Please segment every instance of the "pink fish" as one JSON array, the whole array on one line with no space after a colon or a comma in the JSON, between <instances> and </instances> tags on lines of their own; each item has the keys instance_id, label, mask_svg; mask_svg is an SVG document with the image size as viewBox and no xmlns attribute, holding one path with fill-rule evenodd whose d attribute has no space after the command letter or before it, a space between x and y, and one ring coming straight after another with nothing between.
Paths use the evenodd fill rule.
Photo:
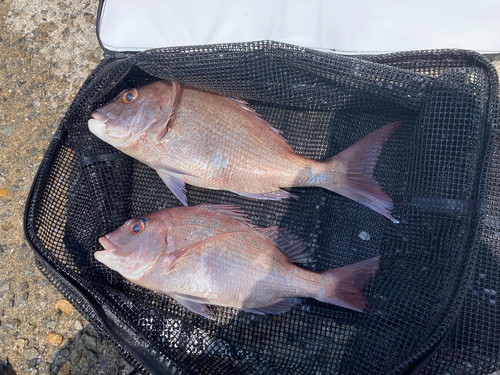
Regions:
<instances>
[{"instance_id":1,"label":"pink fish","mask_svg":"<svg viewBox=\"0 0 500 375\"><path fill-rule=\"evenodd\" d=\"M314 298L320 301L361 312L367 303L362 291L378 270L379 256L350 265L322 272L312 272L293 264L309 262L309 255L302 240L285 229L275 227L263 228L252 226L239 209L229 206L197 206L166 209L127 221L123 226L99 239L105 249L94 254L96 259L134 283L149 289L169 295L186 308L208 318L209 312L205 305L215 305L232 307L249 312L264 314L277 314L289 310L302 298Z\"/></svg>"},{"instance_id":2,"label":"pink fish","mask_svg":"<svg viewBox=\"0 0 500 375\"><path fill-rule=\"evenodd\" d=\"M116 99L93 112L88 124L90 132L123 152L155 169L168 187L181 202L186 206L185 184L211 189L226 190L250 198L275 200L295 196L280 188L293 187L322 187L352 199L395 221L391 215L392 201L375 179L373 173L383 146L400 123L392 122L367 136L334 157L321 161L311 160L297 154L277 130L264 120L244 101L182 87L176 82L157 81L151 84L122 92Z\"/></svg>"}]
</instances>

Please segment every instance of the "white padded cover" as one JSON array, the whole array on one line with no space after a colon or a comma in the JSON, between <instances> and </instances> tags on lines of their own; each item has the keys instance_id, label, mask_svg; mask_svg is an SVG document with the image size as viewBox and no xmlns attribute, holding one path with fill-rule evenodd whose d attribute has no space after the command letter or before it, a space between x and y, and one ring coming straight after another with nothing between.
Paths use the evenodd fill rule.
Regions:
<instances>
[{"instance_id":1,"label":"white padded cover","mask_svg":"<svg viewBox=\"0 0 500 375\"><path fill-rule=\"evenodd\" d=\"M312 48L333 50L349 53L376 53L420 49L457 48L472 49L481 52L500 52L500 0L324 0L119 0L104 0L101 17L100 36L104 48L114 51L137 51L157 47L269 40L279 41Z\"/></svg>"}]
</instances>

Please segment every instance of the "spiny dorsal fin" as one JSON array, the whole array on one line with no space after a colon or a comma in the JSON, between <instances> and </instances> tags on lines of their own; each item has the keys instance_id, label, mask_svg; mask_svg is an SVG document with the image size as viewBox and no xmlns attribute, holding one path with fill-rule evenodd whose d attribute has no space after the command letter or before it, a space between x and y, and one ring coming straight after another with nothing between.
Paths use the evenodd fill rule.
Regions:
<instances>
[{"instance_id":1,"label":"spiny dorsal fin","mask_svg":"<svg viewBox=\"0 0 500 375\"><path fill-rule=\"evenodd\" d=\"M245 224L251 227L255 227L247 216L241 208L235 206L229 205L217 205L200 205L199 207L208 209L209 210L218 212L224 214Z\"/></svg>"},{"instance_id":2,"label":"spiny dorsal fin","mask_svg":"<svg viewBox=\"0 0 500 375\"><path fill-rule=\"evenodd\" d=\"M248 102L242 99L234 97L229 97L229 98L241 106L244 110L248 111L253 114L254 114L254 116L260 119L262 119L261 115L252 108L250 107Z\"/></svg>"},{"instance_id":3,"label":"spiny dorsal fin","mask_svg":"<svg viewBox=\"0 0 500 375\"><path fill-rule=\"evenodd\" d=\"M250 107L248 102L239 98L233 97L228 97L235 102L240 105L240 107L247 111L251 113L258 119L276 133L292 150L293 151L292 147L288 145L288 141L282 136L280 131L271 125L261 117L261 115L252 108Z\"/></svg>"},{"instance_id":4,"label":"spiny dorsal fin","mask_svg":"<svg viewBox=\"0 0 500 375\"><path fill-rule=\"evenodd\" d=\"M257 230L266 236L270 240L289 258L291 262L304 264L310 262L311 258L310 252L307 248L307 244L298 236L287 229L274 226L273 227L263 228L258 228Z\"/></svg>"}]
</instances>

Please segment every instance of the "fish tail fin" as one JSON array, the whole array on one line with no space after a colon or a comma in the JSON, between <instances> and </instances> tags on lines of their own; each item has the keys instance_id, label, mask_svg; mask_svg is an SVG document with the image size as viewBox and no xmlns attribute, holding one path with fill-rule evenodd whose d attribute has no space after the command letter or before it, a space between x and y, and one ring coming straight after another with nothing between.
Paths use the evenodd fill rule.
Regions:
<instances>
[{"instance_id":1,"label":"fish tail fin","mask_svg":"<svg viewBox=\"0 0 500 375\"><path fill-rule=\"evenodd\" d=\"M382 188L376 180L374 174L375 168L383 147L394 131L400 126L400 122L392 122L369 134L348 148L331 158L324 161L327 172L331 170L338 174L339 168L339 164L343 166L343 174L340 179L334 179L338 182L332 186L321 186L353 200L370 208L397 223L398 221L392 217L391 212L393 208L393 204L392 200L382 189Z\"/></svg>"},{"instance_id":2,"label":"fish tail fin","mask_svg":"<svg viewBox=\"0 0 500 375\"><path fill-rule=\"evenodd\" d=\"M347 308L355 311L362 312L366 305L367 301L362 292L362 291L372 279L378 270L380 260L380 256L376 256L353 264L323 272L322 275L327 276L327 282L316 298L319 301Z\"/></svg>"}]
</instances>

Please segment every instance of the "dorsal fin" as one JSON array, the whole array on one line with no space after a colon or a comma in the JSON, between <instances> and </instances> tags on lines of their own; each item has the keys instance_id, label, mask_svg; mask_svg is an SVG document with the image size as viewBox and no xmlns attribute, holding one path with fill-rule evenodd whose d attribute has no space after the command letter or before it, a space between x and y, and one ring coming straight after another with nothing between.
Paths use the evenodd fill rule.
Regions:
<instances>
[{"instance_id":1,"label":"dorsal fin","mask_svg":"<svg viewBox=\"0 0 500 375\"><path fill-rule=\"evenodd\" d=\"M256 229L270 240L294 263L307 263L311 261L311 254L307 247L306 242L296 235L287 229L274 226L272 227Z\"/></svg>"},{"instance_id":2,"label":"dorsal fin","mask_svg":"<svg viewBox=\"0 0 500 375\"><path fill-rule=\"evenodd\" d=\"M241 106L244 110L248 111L254 115L256 117L260 119L262 119L261 115L252 108L250 107L248 102L242 99L235 97L229 97L229 98Z\"/></svg>"},{"instance_id":3,"label":"dorsal fin","mask_svg":"<svg viewBox=\"0 0 500 375\"><path fill-rule=\"evenodd\" d=\"M276 133L281 136L281 134L280 130L276 129L276 128L270 125L268 125L271 129L272 130Z\"/></svg>"},{"instance_id":4,"label":"dorsal fin","mask_svg":"<svg viewBox=\"0 0 500 375\"><path fill-rule=\"evenodd\" d=\"M199 207L218 212L229 216L234 219L238 220L238 221L251 227L255 227L247 216L241 208L235 206L229 205L218 205L214 204L212 205L206 204L208 205L200 205Z\"/></svg>"},{"instance_id":5,"label":"dorsal fin","mask_svg":"<svg viewBox=\"0 0 500 375\"><path fill-rule=\"evenodd\" d=\"M240 105L240 107L247 111L251 113L264 124L267 126L281 138L288 146L294 152L293 148L289 145L287 140L282 136L280 131L271 125L265 120L261 117L261 115L252 108L250 107L248 102L239 98L233 97L228 97L235 102Z\"/></svg>"}]
</instances>

